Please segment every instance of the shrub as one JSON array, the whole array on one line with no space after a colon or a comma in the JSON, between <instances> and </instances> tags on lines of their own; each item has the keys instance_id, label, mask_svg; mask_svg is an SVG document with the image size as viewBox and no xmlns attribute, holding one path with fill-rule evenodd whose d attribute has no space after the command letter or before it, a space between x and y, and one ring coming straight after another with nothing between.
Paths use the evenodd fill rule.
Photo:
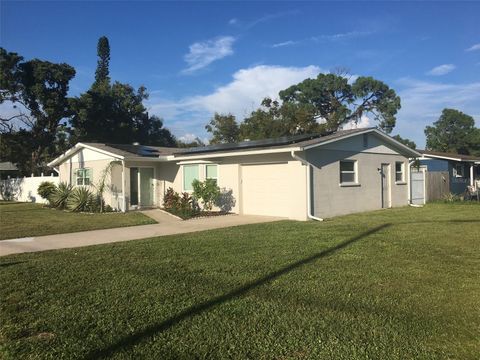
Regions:
<instances>
[{"instance_id":1,"label":"shrub","mask_svg":"<svg viewBox=\"0 0 480 360\"><path fill-rule=\"evenodd\" d=\"M37 192L40 196L41 197L46 200L49 201L51 195L55 192L57 187L56 186L55 184L51 182L46 181L41 183L40 184L38 187Z\"/></svg>"},{"instance_id":2,"label":"shrub","mask_svg":"<svg viewBox=\"0 0 480 360\"><path fill-rule=\"evenodd\" d=\"M213 206L219 197L220 195L220 189L217 185L216 181L213 179L206 179L203 183L195 179L192 184L193 188L193 196L197 199L202 201L203 209L207 211L211 211Z\"/></svg>"},{"instance_id":3,"label":"shrub","mask_svg":"<svg viewBox=\"0 0 480 360\"><path fill-rule=\"evenodd\" d=\"M450 203L462 201L463 200L461 196L451 193L449 193L443 196L444 203L445 202Z\"/></svg>"},{"instance_id":4,"label":"shrub","mask_svg":"<svg viewBox=\"0 0 480 360\"><path fill-rule=\"evenodd\" d=\"M171 188L168 188L164 196L163 203L164 208L168 210L175 210L179 208L180 206L180 197L178 193L173 190L173 188L169 187Z\"/></svg>"},{"instance_id":5,"label":"shrub","mask_svg":"<svg viewBox=\"0 0 480 360\"><path fill-rule=\"evenodd\" d=\"M69 196L72 192L73 187L72 186L62 182L55 189L55 190L50 196L49 200L51 205L56 208L61 209L65 209L67 206L67 200Z\"/></svg>"},{"instance_id":6,"label":"shrub","mask_svg":"<svg viewBox=\"0 0 480 360\"><path fill-rule=\"evenodd\" d=\"M71 192L68 197L67 202L67 208L74 212L90 212L95 210L95 204L97 200L93 193L85 187L76 187Z\"/></svg>"}]
</instances>

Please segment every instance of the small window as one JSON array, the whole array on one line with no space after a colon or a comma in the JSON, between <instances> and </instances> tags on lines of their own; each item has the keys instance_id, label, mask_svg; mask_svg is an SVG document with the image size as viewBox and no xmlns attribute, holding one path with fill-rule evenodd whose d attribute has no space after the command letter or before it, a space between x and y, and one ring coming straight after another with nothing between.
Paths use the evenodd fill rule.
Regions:
<instances>
[{"instance_id":1,"label":"small window","mask_svg":"<svg viewBox=\"0 0 480 360\"><path fill-rule=\"evenodd\" d=\"M199 178L199 165L183 165L183 187L184 191L193 191L193 187L192 184L194 180L198 180Z\"/></svg>"},{"instance_id":2,"label":"small window","mask_svg":"<svg viewBox=\"0 0 480 360\"><path fill-rule=\"evenodd\" d=\"M340 161L340 182L341 184L350 183L356 183L357 181L356 168L356 161Z\"/></svg>"},{"instance_id":3,"label":"small window","mask_svg":"<svg viewBox=\"0 0 480 360\"><path fill-rule=\"evenodd\" d=\"M404 162L396 162L395 173L395 181L398 182L403 182L405 181L404 172Z\"/></svg>"},{"instance_id":4,"label":"small window","mask_svg":"<svg viewBox=\"0 0 480 360\"><path fill-rule=\"evenodd\" d=\"M454 176L456 177L463 178L464 176L464 165L462 164L455 164L454 171Z\"/></svg>"},{"instance_id":5,"label":"small window","mask_svg":"<svg viewBox=\"0 0 480 360\"><path fill-rule=\"evenodd\" d=\"M75 175L76 173L76 185L87 185L85 186L91 185L92 181L92 169L86 168L82 169L77 169Z\"/></svg>"},{"instance_id":6,"label":"small window","mask_svg":"<svg viewBox=\"0 0 480 360\"><path fill-rule=\"evenodd\" d=\"M213 165L208 164L205 168L206 174L206 179L214 179L217 184L218 181L218 166L215 164L211 164Z\"/></svg>"}]
</instances>

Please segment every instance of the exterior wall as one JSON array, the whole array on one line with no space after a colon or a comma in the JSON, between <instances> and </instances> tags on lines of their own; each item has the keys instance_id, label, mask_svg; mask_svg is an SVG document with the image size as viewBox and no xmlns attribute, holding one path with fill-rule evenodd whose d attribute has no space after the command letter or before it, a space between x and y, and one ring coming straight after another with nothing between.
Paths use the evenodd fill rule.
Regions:
<instances>
[{"instance_id":1,"label":"exterior wall","mask_svg":"<svg viewBox=\"0 0 480 360\"><path fill-rule=\"evenodd\" d=\"M39 196L37 192L39 185L43 182L51 182L57 185L60 181L58 176L40 176L36 177L29 177L13 178L2 180L0 180L0 200L13 200L21 202L46 203L47 201Z\"/></svg>"},{"instance_id":2,"label":"exterior wall","mask_svg":"<svg viewBox=\"0 0 480 360\"><path fill-rule=\"evenodd\" d=\"M408 192L407 177L408 159L400 154L394 149L385 145L373 134L368 134L368 144L364 145L364 140L361 135L339 141L334 143L311 149L306 151L307 160L312 164L312 208L315 217L325 218L352 213L382 209L382 184L379 170L382 164L390 164L390 198L392 207L404 206L408 205ZM340 186L340 160L357 160L358 186ZM395 183L395 164L398 160L404 163L404 173L405 182Z\"/></svg>"},{"instance_id":3,"label":"exterior wall","mask_svg":"<svg viewBox=\"0 0 480 360\"><path fill-rule=\"evenodd\" d=\"M289 212L283 216L291 219L306 220L306 213L307 209L306 200L306 167L302 165L299 161L293 160L290 153L275 153L271 154L267 154L244 156L209 158L208 160L218 165L218 184L223 193L229 193L233 197L234 205L231 210L233 213L243 213L241 204L242 194L241 175L242 164L267 164L284 162L288 164L287 171L284 176L291 180L290 192L286 193L278 193L277 196L282 196L289 205ZM183 178L182 167L175 162L160 163L157 184L158 197L161 205L163 199L163 195L170 186L177 192L183 192ZM204 180L204 166L201 165L199 170L200 180ZM274 191L274 183L272 187Z\"/></svg>"},{"instance_id":4,"label":"exterior wall","mask_svg":"<svg viewBox=\"0 0 480 360\"><path fill-rule=\"evenodd\" d=\"M115 158L89 149L81 149L81 150L62 163L59 167L59 181L76 186L75 181L74 173L76 169L88 168L92 170L91 190L95 192L95 187L100 181L106 168L109 166L112 161L119 161ZM115 164L112 169L111 174L107 175L105 182L107 186L104 195L105 203L116 209L121 209L122 199L121 192L121 164Z\"/></svg>"},{"instance_id":5,"label":"exterior wall","mask_svg":"<svg viewBox=\"0 0 480 360\"><path fill-rule=\"evenodd\" d=\"M421 165L426 165L429 172L448 172L449 182L449 192L460 195L466 192L467 188L470 184L470 169L471 163L465 162L461 162L449 160L437 159L434 158L430 159L425 159L420 161ZM457 164L462 164L464 167L464 177L458 177L454 175L454 169ZM474 179L475 177L475 168L474 170Z\"/></svg>"}]
</instances>

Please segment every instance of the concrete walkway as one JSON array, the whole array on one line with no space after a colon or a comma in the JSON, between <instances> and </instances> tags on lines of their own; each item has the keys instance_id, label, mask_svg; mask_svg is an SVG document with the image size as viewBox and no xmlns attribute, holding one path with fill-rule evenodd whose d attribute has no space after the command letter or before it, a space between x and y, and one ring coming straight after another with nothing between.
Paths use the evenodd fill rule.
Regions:
<instances>
[{"instance_id":1,"label":"concrete walkway","mask_svg":"<svg viewBox=\"0 0 480 360\"><path fill-rule=\"evenodd\" d=\"M261 216L243 215L232 215L195 219L183 221L159 210L153 210L143 211L144 214L156 220L159 224L126 227L62 234L6 240L0 240L0 256L28 252L32 252L94 245L147 238L152 237L200 231L240 225L284 220L282 218Z\"/></svg>"}]
</instances>

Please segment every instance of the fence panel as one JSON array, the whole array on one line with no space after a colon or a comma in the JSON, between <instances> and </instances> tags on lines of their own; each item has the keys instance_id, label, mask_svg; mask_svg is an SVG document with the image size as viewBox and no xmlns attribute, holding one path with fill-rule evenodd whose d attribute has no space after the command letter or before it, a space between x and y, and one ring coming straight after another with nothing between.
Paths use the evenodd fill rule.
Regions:
<instances>
[{"instance_id":1,"label":"fence panel","mask_svg":"<svg viewBox=\"0 0 480 360\"><path fill-rule=\"evenodd\" d=\"M449 172L428 172L426 177L427 181L426 185L427 189L427 201L439 200L441 199L450 192L449 176Z\"/></svg>"},{"instance_id":2,"label":"fence panel","mask_svg":"<svg viewBox=\"0 0 480 360\"><path fill-rule=\"evenodd\" d=\"M0 181L0 200L12 200L22 202L28 202L45 203L46 201L39 196L37 192L38 187L43 181L48 181L58 185L60 181L59 177L51 175L51 176L26 177L20 178L13 178Z\"/></svg>"},{"instance_id":3,"label":"fence panel","mask_svg":"<svg viewBox=\"0 0 480 360\"><path fill-rule=\"evenodd\" d=\"M426 203L425 182L426 181L425 176L426 172L424 168L411 168L411 203L417 205L422 205Z\"/></svg>"}]
</instances>

